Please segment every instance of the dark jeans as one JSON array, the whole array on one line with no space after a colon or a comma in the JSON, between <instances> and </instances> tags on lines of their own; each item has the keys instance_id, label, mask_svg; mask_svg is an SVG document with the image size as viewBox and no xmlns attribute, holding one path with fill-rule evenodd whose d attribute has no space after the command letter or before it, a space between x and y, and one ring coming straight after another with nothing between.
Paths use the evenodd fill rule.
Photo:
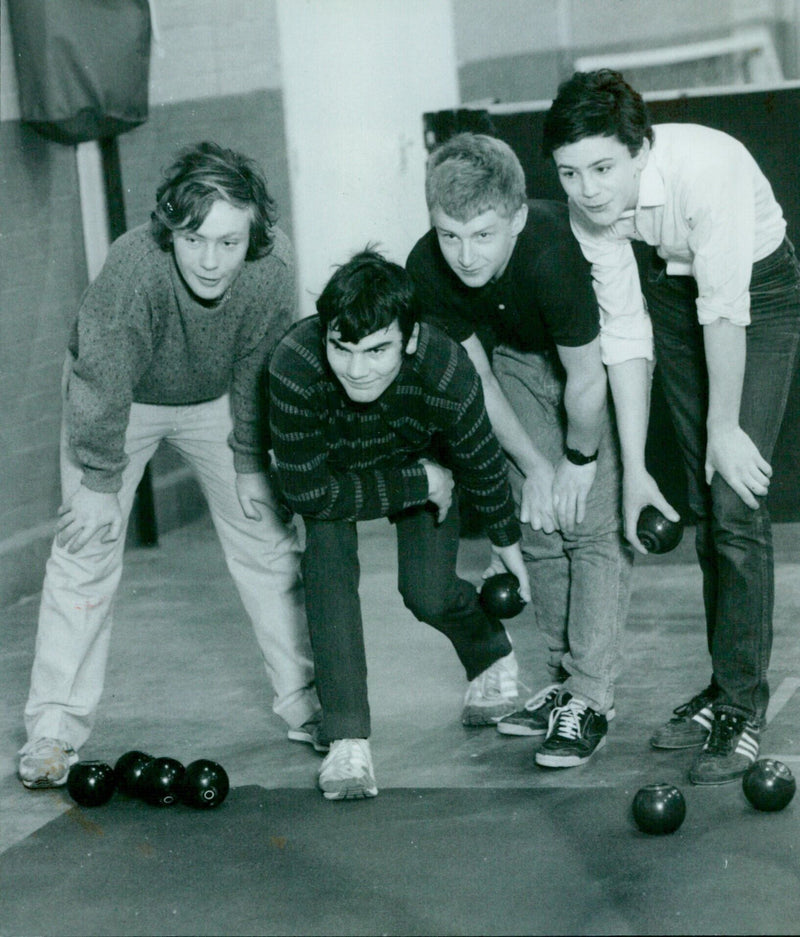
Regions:
<instances>
[{"instance_id":1,"label":"dark jeans","mask_svg":"<svg viewBox=\"0 0 800 937\"><path fill-rule=\"evenodd\" d=\"M317 689L323 712L323 733L328 739L367 738L370 734L370 715L367 691L367 672L360 601L358 592L360 573L356 522L306 520L306 546L302 564L308 622L314 657ZM470 681L511 650L511 644L500 621L487 616L480 607L475 586L455 575L460 526L457 508L454 503L442 525L435 524L435 515L427 509L414 509L391 519L396 527L398 552L398 587L405 604L419 620L428 623L450 639Z\"/></svg>"},{"instance_id":2,"label":"dark jeans","mask_svg":"<svg viewBox=\"0 0 800 937\"><path fill-rule=\"evenodd\" d=\"M769 696L767 673L771 654L774 581L772 538L766 498L759 498L758 510L748 508L717 472L708 486L704 473L708 395L708 377L704 353L703 330L696 318L697 285L693 277L667 276L663 261L653 253L643 286L654 328L657 366L688 474L688 504L697 521L696 548L702 571L708 644L713 666L713 679L721 693L720 701L763 725ZM787 240L773 254L753 265L751 284L751 323L747 329L747 353L739 423L767 461L771 461L785 409L796 362L800 332L800 267Z\"/></svg>"}]
</instances>

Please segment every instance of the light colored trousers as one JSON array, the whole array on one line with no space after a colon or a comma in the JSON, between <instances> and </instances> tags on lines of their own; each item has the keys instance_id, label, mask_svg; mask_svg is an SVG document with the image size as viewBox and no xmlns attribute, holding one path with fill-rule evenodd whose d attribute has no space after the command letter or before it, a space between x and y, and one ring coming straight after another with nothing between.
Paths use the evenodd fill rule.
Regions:
<instances>
[{"instance_id":1,"label":"light colored trousers","mask_svg":"<svg viewBox=\"0 0 800 937\"><path fill-rule=\"evenodd\" d=\"M551 534L533 530L529 524L522 525L522 550L531 581L533 609L548 646L548 670L552 678L603 715L613 706L615 684L621 669L623 635L629 607L633 554L622 533L621 500L621 471L616 433L607 420L600 443L596 475L587 500L585 519L571 534L557 530ZM566 425L563 402L564 378L556 353L535 354L518 352L501 345L494 351L492 368L520 422L538 449L555 465L565 453ZM512 464L509 477L519 506L523 478Z\"/></svg>"},{"instance_id":2,"label":"light colored trousers","mask_svg":"<svg viewBox=\"0 0 800 937\"><path fill-rule=\"evenodd\" d=\"M274 692L273 709L291 728L299 726L318 710L300 569L301 551L296 528L281 521L277 505L259 506L261 521L245 518L236 494L233 455L227 440L233 426L228 395L211 402L184 406L132 405L125 446L129 460L118 495L125 524L118 540L104 544L99 533L79 552L72 555L54 541L44 580L29 697L24 711L28 743L43 737L62 739L78 749L90 735L103 688L112 627L112 604L122 574L125 533L136 489L146 466L162 440L176 448L195 471L206 498L227 563L253 627ZM61 471L63 497L66 502L80 486L82 472L66 442L66 430L62 430Z\"/></svg>"}]
</instances>

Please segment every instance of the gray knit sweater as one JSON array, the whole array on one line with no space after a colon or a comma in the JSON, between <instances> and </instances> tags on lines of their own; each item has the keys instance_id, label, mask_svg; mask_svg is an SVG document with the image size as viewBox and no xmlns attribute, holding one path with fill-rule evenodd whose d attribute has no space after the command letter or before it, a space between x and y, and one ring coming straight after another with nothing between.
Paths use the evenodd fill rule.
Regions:
<instances>
[{"instance_id":1,"label":"gray knit sweater","mask_svg":"<svg viewBox=\"0 0 800 937\"><path fill-rule=\"evenodd\" d=\"M152 237L147 224L125 233L112 245L103 269L84 295L69 342L73 363L65 402L70 447L84 470L83 485L98 492L117 492L121 486L121 474L128 461L123 449L131 402L161 405L188 405L216 399L230 390L234 423L230 440L237 472L255 472L261 467L263 448L269 444L259 414L259 384L263 368L275 344L294 319L296 306L293 254L289 239L275 228L273 249L266 257L246 263L220 303L211 308L200 303L186 287L176 267L172 251L162 251Z\"/></svg>"}]
</instances>

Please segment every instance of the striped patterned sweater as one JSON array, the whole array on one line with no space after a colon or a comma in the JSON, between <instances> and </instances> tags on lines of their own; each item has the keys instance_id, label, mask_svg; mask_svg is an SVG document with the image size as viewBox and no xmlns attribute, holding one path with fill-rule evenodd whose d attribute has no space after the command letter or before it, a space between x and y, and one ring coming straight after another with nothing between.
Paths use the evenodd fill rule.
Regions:
<instances>
[{"instance_id":1,"label":"striped patterned sweater","mask_svg":"<svg viewBox=\"0 0 800 937\"><path fill-rule=\"evenodd\" d=\"M520 536L504 458L485 411L480 380L462 347L433 327L421 323L417 353L406 357L394 383L373 403L361 404L351 401L326 363L321 323L315 315L297 322L282 339L271 358L269 373L269 406L272 443L284 495L291 507L302 516L320 519L358 521L393 515L410 508L424 505L428 499L427 477L419 457L429 457L452 471L461 496L472 504L490 540L500 547L514 544Z\"/></svg>"}]
</instances>

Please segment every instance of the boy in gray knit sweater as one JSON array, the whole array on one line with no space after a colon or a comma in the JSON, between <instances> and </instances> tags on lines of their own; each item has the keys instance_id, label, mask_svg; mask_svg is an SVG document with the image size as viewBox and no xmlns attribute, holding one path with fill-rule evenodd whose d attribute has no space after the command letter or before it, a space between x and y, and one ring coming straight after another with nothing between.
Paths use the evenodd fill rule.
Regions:
<instances>
[{"instance_id":1,"label":"boy in gray knit sweater","mask_svg":"<svg viewBox=\"0 0 800 937\"><path fill-rule=\"evenodd\" d=\"M24 713L28 740L20 753L19 777L27 788L62 786L92 728L103 687L112 623L111 604L121 576L125 533L135 491L147 464L162 440L174 446L197 473L232 575L253 625L275 693L273 710L289 725L289 738L324 747L318 735L318 712L299 569L300 551L296 529L286 523L264 470L269 443L258 418L258 381L273 346L293 320L295 298L292 248L275 223L276 211L259 166L240 154L203 142L179 152L158 189L151 222L125 234L112 245L104 267L85 293L70 340L65 370L62 451L62 505L44 583L29 697Z\"/></svg>"}]
</instances>

